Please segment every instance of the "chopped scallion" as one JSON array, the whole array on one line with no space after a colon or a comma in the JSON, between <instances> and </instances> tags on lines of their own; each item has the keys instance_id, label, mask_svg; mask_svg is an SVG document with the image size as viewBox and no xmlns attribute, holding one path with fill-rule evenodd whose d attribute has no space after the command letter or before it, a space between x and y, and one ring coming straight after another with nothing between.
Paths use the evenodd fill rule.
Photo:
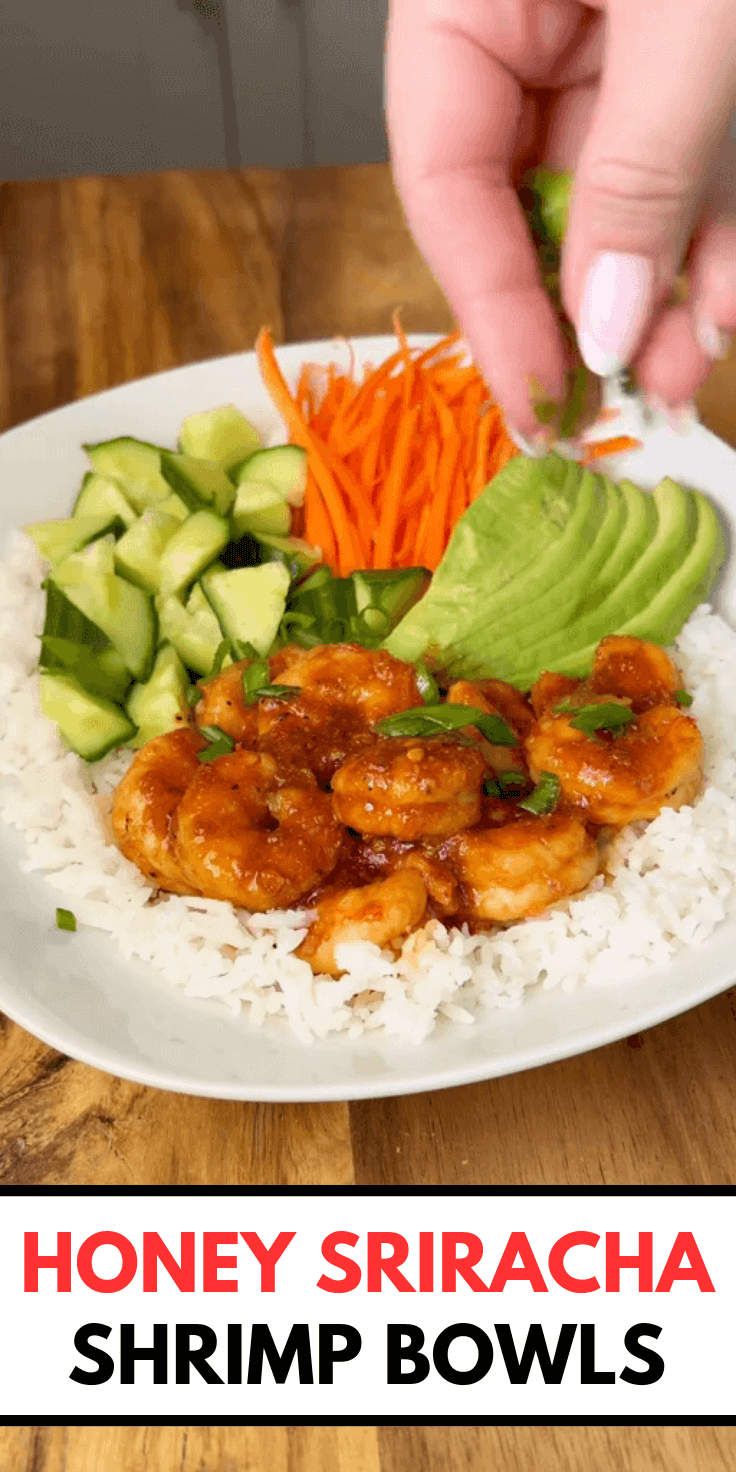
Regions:
<instances>
[{"instance_id":1,"label":"chopped scallion","mask_svg":"<svg viewBox=\"0 0 736 1472\"><path fill-rule=\"evenodd\" d=\"M258 657L242 671L242 683L244 702L246 706L252 705L258 697L256 692L269 683L269 667L268 660L263 657Z\"/></svg>"},{"instance_id":2,"label":"chopped scallion","mask_svg":"<svg viewBox=\"0 0 736 1472\"><path fill-rule=\"evenodd\" d=\"M205 726L200 728L200 733L209 743L206 748L197 753L197 760L203 763L209 763L224 755L233 751L235 744L232 738L218 726Z\"/></svg>"},{"instance_id":3,"label":"chopped scallion","mask_svg":"<svg viewBox=\"0 0 736 1472\"><path fill-rule=\"evenodd\" d=\"M570 726L592 736L597 730L621 731L634 721L634 714L628 706L615 703L602 703L572 708Z\"/></svg>"},{"instance_id":4,"label":"chopped scallion","mask_svg":"<svg viewBox=\"0 0 736 1472\"><path fill-rule=\"evenodd\" d=\"M519 807L537 816L546 814L554 810L558 802L560 794L560 783L557 775L544 771L531 794L519 803Z\"/></svg>"},{"instance_id":5,"label":"chopped scallion","mask_svg":"<svg viewBox=\"0 0 736 1472\"><path fill-rule=\"evenodd\" d=\"M284 700L301 695L301 687L286 685L276 683L264 685L254 692L255 699L267 698L271 699Z\"/></svg>"},{"instance_id":6,"label":"chopped scallion","mask_svg":"<svg viewBox=\"0 0 736 1472\"><path fill-rule=\"evenodd\" d=\"M186 700L189 707L193 708L202 700L203 692L197 683L189 686L186 692Z\"/></svg>"},{"instance_id":7,"label":"chopped scallion","mask_svg":"<svg viewBox=\"0 0 736 1472\"><path fill-rule=\"evenodd\" d=\"M72 911L63 908L57 907L56 912L56 925L58 929L70 932L76 932L77 928L77 922L76 917Z\"/></svg>"},{"instance_id":8,"label":"chopped scallion","mask_svg":"<svg viewBox=\"0 0 736 1472\"><path fill-rule=\"evenodd\" d=\"M503 795L512 795L517 792L520 795L521 790L527 788L529 784L529 780L526 774L519 770L508 770L498 773L497 779Z\"/></svg>"},{"instance_id":9,"label":"chopped scallion","mask_svg":"<svg viewBox=\"0 0 736 1472\"><path fill-rule=\"evenodd\" d=\"M692 705L693 701L693 696L683 689L679 689L674 692L674 698L679 705L686 708Z\"/></svg>"},{"instance_id":10,"label":"chopped scallion","mask_svg":"<svg viewBox=\"0 0 736 1472\"><path fill-rule=\"evenodd\" d=\"M407 710L385 718L376 724L375 729L378 733L387 737L428 737L474 725L493 745L518 746L518 738L500 717L480 710L475 707L448 703L427 705Z\"/></svg>"}]
</instances>

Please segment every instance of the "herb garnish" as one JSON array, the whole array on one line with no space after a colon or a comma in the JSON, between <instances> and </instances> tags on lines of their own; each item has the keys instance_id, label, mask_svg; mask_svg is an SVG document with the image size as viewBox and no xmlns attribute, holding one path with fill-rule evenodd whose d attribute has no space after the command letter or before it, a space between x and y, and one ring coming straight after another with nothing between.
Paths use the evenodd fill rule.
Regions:
<instances>
[{"instance_id":1,"label":"herb garnish","mask_svg":"<svg viewBox=\"0 0 736 1472\"><path fill-rule=\"evenodd\" d=\"M56 912L56 925L58 929L70 932L76 932L77 928L77 922L76 917L72 911L63 908L57 907Z\"/></svg>"},{"instance_id":2,"label":"herb garnish","mask_svg":"<svg viewBox=\"0 0 736 1472\"><path fill-rule=\"evenodd\" d=\"M571 726L589 735L594 735L597 730L620 732L634 721L634 714L628 706L611 702L595 704L579 707L571 707Z\"/></svg>"},{"instance_id":3,"label":"herb garnish","mask_svg":"<svg viewBox=\"0 0 736 1472\"><path fill-rule=\"evenodd\" d=\"M518 746L518 737L501 718L493 714L484 712L475 707L449 703L445 704L431 704L407 710L385 718L377 723L374 728L380 734L387 737L429 737L474 725L493 745Z\"/></svg>"},{"instance_id":4,"label":"herb garnish","mask_svg":"<svg viewBox=\"0 0 736 1472\"><path fill-rule=\"evenodd\" d=\"M519 803L519 807L535 815L543 815L553 811L558 802L560 794L560 782L557 775L547 772L542 772L539 780L531 794Z\"/></svg>"},{"instance_id":5,"label":"herb garnish","mask_svg":"<svg viewBox=\"0 0 736 1472\"><path fill-rule=\"evenodd\" d=\"M258 694L261 689L269 684L270 673L268 660L264 657L258 657L242 671L242 683L244 702L246 706L251 706L258 698Z\"/></svg>"},{"instance_id":6,"label":"herb garnish","mask_svg":"<svg viewBox=\"0 0 736 1472\"><path fill-rule=\"evenodd\" d=\"M692 705L693 701L693 696L683 689L679 689L674 692L674 698L679 705L686 708Z\"/></svg>"},{"instance_id":7,"label":"herb garnish","mask_svg":"<svg viewBox=\"0 0 736 1472\"><path fill-rule=\"evenodd\" d=\"M197 753L197 760L203 763L209 763L224 755L233 751L235 744L232 738L218 726L205 726L200 728L200 733L209 743L207 747Z\"/></svg>"}]
</instances>

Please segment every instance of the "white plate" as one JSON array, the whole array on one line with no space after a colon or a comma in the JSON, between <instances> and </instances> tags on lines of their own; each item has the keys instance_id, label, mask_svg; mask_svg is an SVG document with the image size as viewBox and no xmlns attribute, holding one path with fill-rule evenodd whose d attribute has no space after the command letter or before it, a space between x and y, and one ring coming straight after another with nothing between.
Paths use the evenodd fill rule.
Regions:
<instances>
[{"instance_id":1,"label":"white plate","mask_svg":"<svg viewBox=\"0 0 736 1472\"><path fill-rule=\"evenodd\" d=\"M248 1100L305 1101L374 1097L440 1088L513 1072L572 1055L641 1030L700 1003L730 985L735 972L736 924L725 925L704 947L680 953L675 963L642 982L621 977L619 985L582 989L574 993L531 991L519 1010L490 1012L474 1026L441 1025L431 1039L415 1049L376 1039L302 1046L285 1027L253 1030L245 1018L233 1020L217 1003L188 1000L144 965L127 964L103 935L92 932L64 935L54 929L55 895L40 877L21 874L22 839L0 825L0 1008L26 1029L67 1054L118 1075L150 1085L202 1095ZM233 401L275 442L284 434L262 386L253 354L240 354L168 372L102 393L31 421L0 437L0 535L25 522L67 514L86 465L81 444L128 434L173 446L182 419L190 413ZM651 487L666 473L711 495L732 523L736 518L736 453L699 426L682 436L661 424L647 432L645 448L621 458L610 468ZM279 351L280 363L293 382L303 358L326 363L346 351L332 342L290 346ZM379 363L395 346L393 338L377 337L355 341L357 361ZM736 576L731 564L720 594L720 607L736 622ZM412 339L425 346L434 338Z\"/></svg>"}]
</instances>

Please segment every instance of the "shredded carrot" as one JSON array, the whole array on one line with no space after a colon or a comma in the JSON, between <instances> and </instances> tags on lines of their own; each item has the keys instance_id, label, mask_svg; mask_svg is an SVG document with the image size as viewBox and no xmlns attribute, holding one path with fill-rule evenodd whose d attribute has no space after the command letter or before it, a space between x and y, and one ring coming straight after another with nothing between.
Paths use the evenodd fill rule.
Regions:
<instances>
[{"instance_id":1,"label":"shredded carrot","mask_svg":"<svg viewBox=\"0 0 736 1472\"><path fill-rule=\"evenodd\" d=\"M582 461L586 465L594 462L601 458L631 450L641 448L641 441L631 436L623 435L611 439L585 444Z\"/></svg>"},{"instance_id":2,"label":"shredded carrot","mask_svg":"<svg viewBox=\"0 0 736 1472\"><path fill-rule=\"evenodd\" d=\"M462 348L456 331L421 352L411 347L396 313L393 323L399 347L382 363L357 374L352 358L349 370L306 363L301 367L296 393L292 395L278 365L271 333L263 328L255 345L262 379L286 425L291 441L307 451L308 472L302 523L305 538L321 548L324 561L343 576L358 568L424 565L436 569L457 521L495 475L518 451L506 430L500 410L490 402L481 375Z\"/></svg>"}]
</instances>

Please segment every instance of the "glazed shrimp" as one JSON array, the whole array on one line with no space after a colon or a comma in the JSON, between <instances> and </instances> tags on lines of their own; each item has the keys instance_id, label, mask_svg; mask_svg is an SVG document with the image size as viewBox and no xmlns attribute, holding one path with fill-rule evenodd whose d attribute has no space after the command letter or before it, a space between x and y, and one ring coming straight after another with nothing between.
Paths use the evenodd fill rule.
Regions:
<instances>
[{"instance_id":1,"label":"glazed shrimp","mask_svg":"<svg viewBox=\"0 0 736 1472\"><path fill-rule=\"evenodd\" d=\"M482 752L477 747L465 747L455 741L408 739L378 739L367 750L348 759L334 774L332 784L336 814L345 825L365 835L383 835L411 841L425 837L447 836L475 824L480 818L482 780L488 764Z\"/></svg>"},{"instance_id":2,"label":"glazed shrimp","mask_svg":"<svg viewBox=\"0 0 736 1472\"><path fill-rule=\"evenodd\" d=\"M355 645L321 646L306 653L302 652L281 668L277 680L283 685L298 687L301 693L288 701L264 700L258 704L258 746L279 760L293 766L303 764L310 768L322 783L329 783L336 769L348 756L375 741L372 724L383 717L422 703L413 669L381 651L370 651Z\"/></svg>"},{"instance_id":3,"label":"glazed shrimp","mask_svg":"<svg viewBox=\"0 0 736 1472\"><path fill-rule=\"evenodd\" d=\"M337 977L341 974L335 955L336 947L347 942L370 941L383 948L407 936L422 920L427 905L427 892L421 874L412 868L406 868L383 880L357 888L327 892L316 904L317 917L296 954L309 962L315 972Z\"/></svg>"},{"instance_id":4,"label":"glazed shrimp","mask_svg":"<svg viewBox=\"0 0 736 1472\"><path fill-rule=\"evenodd\" d=\"M507 923L542 913L551 903L583 890L594 876L598 866L597 844L580 819L571 814L557 812L544 816L522 815L501 827L472 829L451 839L442 852L462 885L468 919Z\"/></svg>"},{"instance_id":5,"label":"glazed shrimp","mask_svg":"<svg viewBox=\"0 0 736 1472\"><path fill-rule=\"evenodd\" d=\"M585 686L595 694L608 694L625 699L637 714L656 706L674 703L676 691L682 689L683 679L681 672L666 652L655 644L631 636L611 635L602 640L596 651L591 675Z\"/></svg>"},{"instance_id":6,"label":"glazed shrimp","mask_svg":"<svg viewBox=\"0 0 736 1472\"><path fill-rule=\"evenodd\" d=\"M590 735L572 726L572 712L549 712L541 717L525 743L531 776L537 781L544 771L557 775L565 802L581 811L592 823L619 828L634 821L654 819L663 807L679 808L696 800L703 783L703 741L695 721L676 705L659 705L645 710L616 738L603 732ZM605 696L597 695L596 700L605 702Z\"/></svg>"},{"instance_id":7,"label":"glazed shrimp","mask_svg":"<svg viewBox=\"0 0 736 1472\"><path fill-rule=\"evenodd\" d=\"M255 705L249 707L245 705L242 678L244 670L248 667L249 660L242 660L228 666L217 676L208 680L200 686L202 693L201 699L195 708L195 720L199 727L210 726L219 728L239 744L255 745L257 733L257 710Z\"/></svg>"},{"instance_id":8,"label":"glazed shrimp","mask_svg":"<svg viewBox=\"0 0 736 1472\"><path fill-rule=\"evenodd\" d=\"M192 885L180 867L174 845L172 828L178 806L184 794L201 769L196 755L204 743L191 729L183 727L150 740L139 750L116 790L112 814L113 828L120 850L163 890L179 894L192 893Z\"/></svg>"},{"instance_id":9,"label":"glazed shrimp","mask_svg":"<svg viewBox=\"0 0 736 1472\"><path fill-rule=\"evenodd\" d=\"M318 790L312 774L301 773L297 783L294 772L282 767L269 755L240 748L200 767L177 809L175 852L184 875L207 897L226 900L239 907L254 911L289 907L326 878L336 864L343 831L333 812L330 796Z\"/></svg>"},{"instance_id":10,"label":"glazed shrimp","mask_svg":"<svg viewBox=\"0 0 736 1472\"><path fill-rule=\"evenodd\" d=\"M330 703L355 712L365 723L370 725L388 716L420 704L421 698L413 667L381 650L369 650L354 644L320 646L298 655L282 669L278 679L284 684L296 686Z\"/></svg>"},{"instance_id":11,"label":"glazed shrimp","mask_svg":"<svg viewBox=\"0 0 736 1472\"><path fill-rule=\"evenodd\" d=\"M495 746L479 735L478 742L496 772L519 769L525 765L520 741L533 722L533 713L521 692L499 681L489 681L477 683L458 681L450 686L447 696L448 703L472 706L486 713L499 715L519 737L519 747ZM492 690L492 695L486 694L487 690Z\"/></svg>"}]
</instances>

